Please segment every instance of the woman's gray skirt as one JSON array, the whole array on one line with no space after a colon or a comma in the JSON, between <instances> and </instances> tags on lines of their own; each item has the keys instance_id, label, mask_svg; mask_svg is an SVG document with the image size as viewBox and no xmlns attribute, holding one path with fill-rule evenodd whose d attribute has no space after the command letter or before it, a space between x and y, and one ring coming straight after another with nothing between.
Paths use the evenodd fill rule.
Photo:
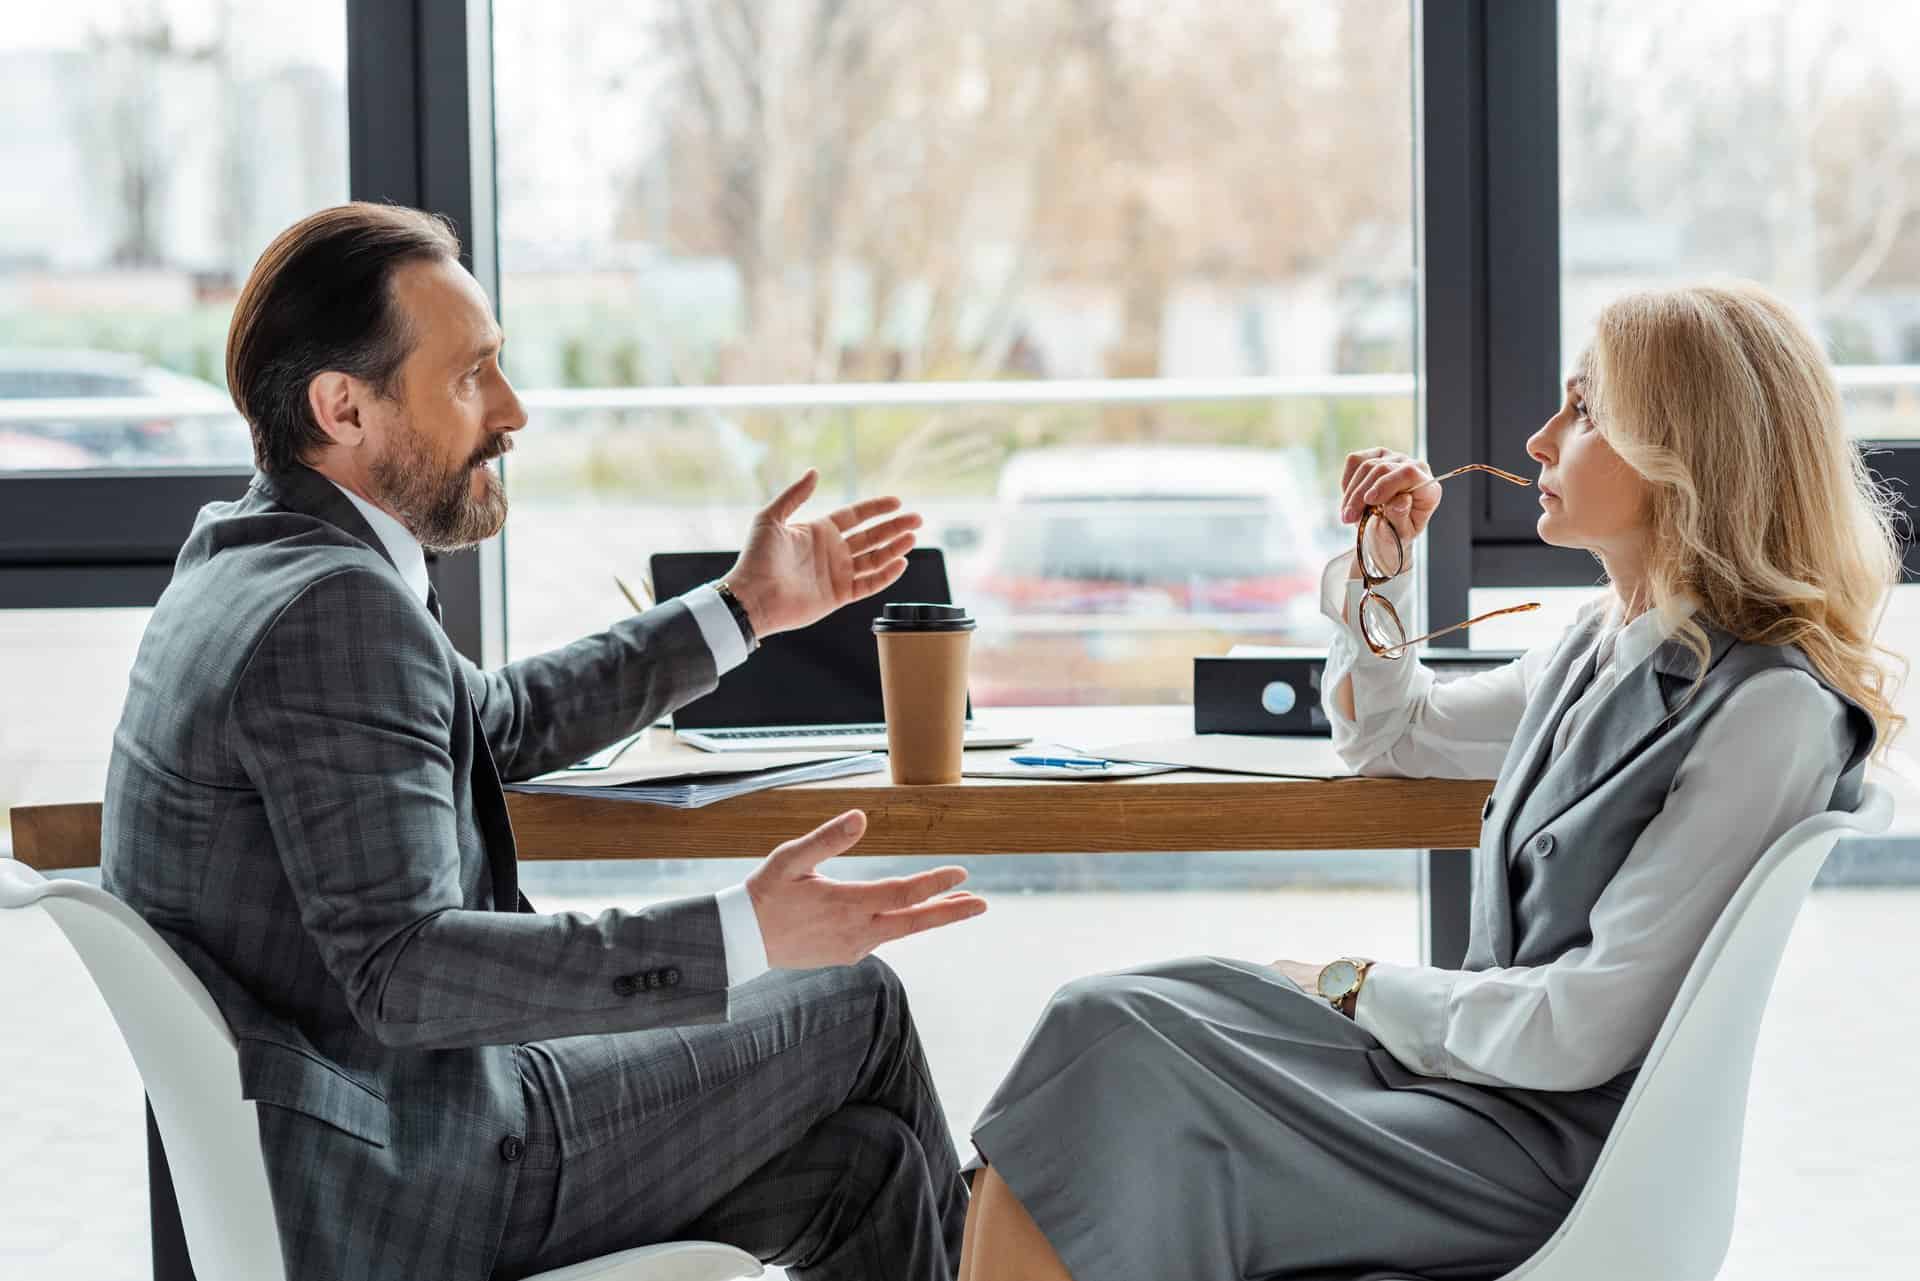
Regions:
<instances>
[{"instance_id":1,"label":"woman's gray skirt","mask_svg":"<svg viewBox=\"0 0 1920 1281\"><path fill-rule=\"evenodd\" d=\"M1465 1278L1498 1276L1527 1258L1563 1221L1598 1155L1621 1100L1618 1090L1557 1093L1487 1088L1410 1073L1357 1025L1264 965L1196 957L1073 982L1057 994L973 1131L973 1141L1040 1225L1076 1281L1316 1281L1373 1277Z\"/></svg>"}]
</instances>

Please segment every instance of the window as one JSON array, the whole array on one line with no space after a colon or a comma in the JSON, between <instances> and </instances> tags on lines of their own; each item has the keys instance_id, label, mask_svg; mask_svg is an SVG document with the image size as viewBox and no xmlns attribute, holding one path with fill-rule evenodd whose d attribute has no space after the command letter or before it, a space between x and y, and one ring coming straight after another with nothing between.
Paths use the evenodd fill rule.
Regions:
<instances>
[{"instance_id":1,"label":"window","mask_svg":"<svg viewBox=\"0 0 1920 1281\"><path fill-rule=\"evenodd\" d=\"M150 609L84 609L38 610L0 609L0 708L7 709L0 719L0 855L11 849L6 815L13 804L92 800L103 796L107 761L127 689L127 677Z\"/></svg>"},{"instance_id":2,"label":"window","mask_svg":"<svg viewBox=\"0 0 1920 1281\"><path fill-rule=\"evenodd\" d=\"M200 469L246 469L252 460L247 433L223 391L224 338L236 288L272 235L312 209L347 198L345 4L274 0L66 0L60 4L10 5L0 32L0 311L0 854L12 848L5 815L12 805L99 799L133 656L149 611L199 503L237 493L244 481ZM30 1160L0 1173L0 1203L8 1206L0 1273L100 1278L146 1275L150 1256L141 1082L101 999L57 929L40 913L13 913L0 931L0 967L35 979L12 987L10 1016L35 1032L0 1041L0 1072L25 1086L6 1116ZM31 1170L55 1173L71 1194L56 1195Z\"/></svg>"},{"instance_id":3,"label":"window","mask_svg":"<svg viewBox=\"0 0 1920 1281\"><path fill-rule=\"evenodd\" d=\"M510 365L534 416L506 471L517 513L507 536L508 652L537 651L618 615L614 573L631 580L652 551L736 546L754 506L808 464L822 467L828 497L897 490L929 516L928 540L945 547L956 597L981 615L973 683L979 704L1187 702L1193 653L1222 652L1233 642L1308 642L1325 636L1314 598L1318 564L1340 547L1332 484L1347 450L1376 441L1411 448L1414 433L1410 8L1400 0L1339 4L1286 0L1188 10L1104 3L771 4L722 7L641 2L613 25L595 11L502 0L495 4L501 291Z\"/></svg>"},{"instance_id":4,"label":"window","mask_svg":"<svg viewBox=\"0 0 1920 1281\"><path fill-rule=\"evenodd\" d=\"M1762 282L1788 300L1825 341L1848 404L1850 427L1863 439L1920 439L1920 98L1904 57L1920 37L1920 14L1908 6L1812 6L1776 0L1756 4L1692 6L1654 23L1633 20L1615 0L1564 0L1560 7L1562 266L1562 337L1568 360L1585 343L1596 311L1624 290L1714 276L1742 276Z\"/></svg>"},{"instance_id":5,"label":"window","mask_svg":"<svg viewBox=\"0 0 1920 1281\"><path fill-rule=\"evenodd\" d=\"M809 464L823 469L823 500L897 491L925 513L959 599L981 616L971 680L976 705L1188 702L1193 656L1244 642L1316 639L1318 568L1352 538L1334 522L1335 479L1350 448L1414 444L1411 21L1403 0L1274 0L1193 8L1047 0L711 6L636 2L612 25L590 8L494 0L501 296L509 364L532 417L505 470L515 509L506 534L508 653L518 656L567 641L626 612L612 576L632 581L653 551L736 547L755 506ZM888 952L914 992L947 1108L963 1133L1055 987L1076 975L1183 952L1313 957L1366 948L1411 960L1419 951L1417 860L1387 853L995 857L970 860L974 884L995 900L987 916ZM533 901L572 907L718 888L751 866L693 862L546 865L530 870ZM919 861L856 859L836 870L849 878L911 870Z\"/></svg>"},{"instance_id":6,"label":"window","mask_svg":"<svg viewBox=\"0 0 1920 1281\"><path fill-rule=\"evenodd\" d=\"M6 1125L32 1159L0 1169L0 1203L8 1206L0 1266L10 1274L105 1279L139 1274L148 1250L142 1099L140 1080L103 1002L63 936L43 913L10 911L0 923L0 969L33 979L9 984L6 1015L19 1032L0 1039L0 1073L22 1085L6 1108ZM127 674L150 610L142 609L0 610L0 858L12 853L8 811L14 804L97 799L102 795L112 737L127 691ZM45 1175L80 1181L55 1195Z\"/></svg>"},{"instance_id":7,"label":"window","mask_svg":"<svg viewBox=\"0 0 1920 1281\"><path fill-rule=\"evenodd\" d=\"M268 239L299 216L347 195L344 7L282 0L244 5L193 0L131 4L110 0L83 0L13 12L0 36L0 168L30 178L0 187L0 472L249 466L252 452L245 426L226 398L223 377L226 328L238 287Z\"/></svg>"}]
</instances>

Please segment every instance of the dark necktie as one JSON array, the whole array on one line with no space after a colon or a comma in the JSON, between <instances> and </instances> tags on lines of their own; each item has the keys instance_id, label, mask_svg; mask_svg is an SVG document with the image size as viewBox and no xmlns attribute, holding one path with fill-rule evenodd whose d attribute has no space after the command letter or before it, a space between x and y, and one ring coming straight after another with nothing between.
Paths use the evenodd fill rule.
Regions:
<instances>
[{"instance_id":1,"label":"dark necktie","mask_svg":"<svg viewBox=\"0 0 1920 1281\"><path fill-rule=\"evenodd\" d=\"M467 704L473 737L472 797L488 851L496 910L512 912L518 910L517 869L513 834L501 784L477 710L473 705L464 676L458 678L459 697ZM426 600L427 608L437 621L443 624L442 611L437 591L430 583Z\"/></svg>"}]
</instances>

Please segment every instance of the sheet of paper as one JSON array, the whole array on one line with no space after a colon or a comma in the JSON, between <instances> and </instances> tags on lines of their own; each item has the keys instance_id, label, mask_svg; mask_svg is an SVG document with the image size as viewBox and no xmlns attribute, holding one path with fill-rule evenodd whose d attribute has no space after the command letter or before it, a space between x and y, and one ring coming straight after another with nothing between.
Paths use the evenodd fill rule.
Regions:
<instances>
[{"instance_id":1,"label":"sheet of paper","mask_svg":"<svg viewBox=\"0 0 1920 1281\"><path fill-rule=\"evenodd\" d=\"M1015 758L1045 757L1099 759L1101 754L1084 752L1076 748L1050 741L1042 741L1011 749L976 749L965 752L963 758L963 776L976 778L1019 779L1054 781L1096 781L1142 777L1180 770L1181 766L1166 764L1116 764L1100 770L1084 767L1024 765L1015 763Z\"/></svg>"},{"instance_id":2,"label":"sheet of paper","mask_svg":"<svg viewBox=\"0 0 1920 1281\"><path fill-rule=\"evenodd\" d=\"M803 782L821 781L886 769L884 753L862 753L849 756L827 756L814 752L797 754L804 759L784 766L757 769L749 773L702 771L702 776L673 778L657 781L633 781L609 786L570 779L560 783L538 781L506 784L507 792L562 794L632 803L645 803L685 809L697 808L761 790ZM602 778L614 771L573 771L589 779ZM752 754L769 758L777 754Z\"/></svg>"},{"instance_id":3,"label":"sheet of paper","mask_svg":"<svg viewBox=\"0 0 1920 1281\"><path fill-rule=\"evenodd\" d=\"M585 770L561 769L531 781L545 785L588 788L617 787L637 783L660 783L753 773L799 765L847 759L864 753L825 754L818 752L750 752L710 754L693 752L629 753L610 768Z\"/></svg>"},{"instance_id":4,"label":"sheet of paper","mask_svg":"<svg viewBox=\"0 0 1920 1281\"><path fill-rule=\"evenodd\" d=\"M1326 738L1302 736L1211 734L1088 747L1088 754L1112 759L1170 764L1203 771L1312 779L1327 779L1353 776Z\"/></svg>"}]
</instances>

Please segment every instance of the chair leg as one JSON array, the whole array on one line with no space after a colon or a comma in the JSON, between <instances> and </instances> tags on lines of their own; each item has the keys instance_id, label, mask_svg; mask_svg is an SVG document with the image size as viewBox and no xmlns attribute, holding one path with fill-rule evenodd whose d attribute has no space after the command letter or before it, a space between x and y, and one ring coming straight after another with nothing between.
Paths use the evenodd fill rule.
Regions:
<instances>
[{"instance_id":1,"label":"chair leg","mask_svg":"<svg viewBox=\"0 0 1920 1281\"><path fill-rule=\"evenodd\" d=\"M157 1124L149 1102L146 1108L150 1227L154 1281L196 1281L189 1255L172 1179Z\"/></svg>"}]
</instances>

